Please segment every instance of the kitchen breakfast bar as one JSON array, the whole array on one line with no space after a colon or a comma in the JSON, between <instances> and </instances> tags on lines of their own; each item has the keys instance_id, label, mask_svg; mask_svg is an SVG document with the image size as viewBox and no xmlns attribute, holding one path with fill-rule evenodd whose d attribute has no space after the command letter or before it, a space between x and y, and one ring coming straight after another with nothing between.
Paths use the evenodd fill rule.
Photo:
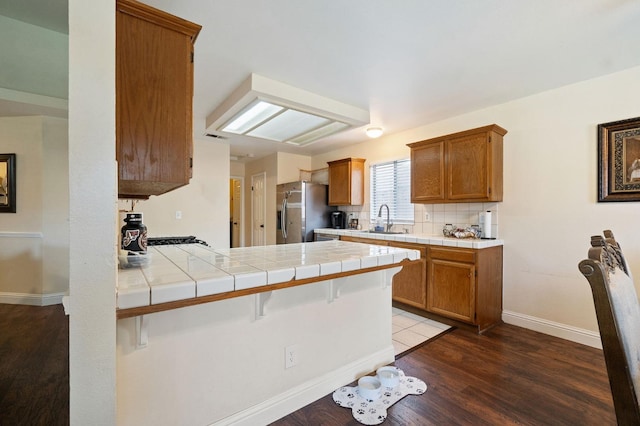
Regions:
<instances>
[{"instance_id":1,"label":"kitchen breakfast bar","mask_svg":"<svg viewBox=\"0 0 640 426\"><path fill-rule=\"evenodd\" d=\"M419 259L419 250L333 240L322 242L227 249L216 249L197 244L150 247L148 265L119 269L117 295L117 388L118 424L127 425L155 424L267 424L394 360L391 338L391 284L393 276L405 265Z\"/></svg>"}]
</instances>

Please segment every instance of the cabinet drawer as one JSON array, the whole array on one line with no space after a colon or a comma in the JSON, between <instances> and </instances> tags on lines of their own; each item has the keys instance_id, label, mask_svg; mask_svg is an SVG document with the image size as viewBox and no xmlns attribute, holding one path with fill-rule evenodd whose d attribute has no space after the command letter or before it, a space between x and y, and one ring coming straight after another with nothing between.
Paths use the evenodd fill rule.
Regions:
<instances>
[{"instance_id":1,"label":"cabinet drawer","mask_svg":"<svg viewBox=\"0 0 640 426\"><path fill-rule=\"evenodd\" d=\"M430 247L430 258L469 263L475 263L476 259L476 255L475 251L471 250L459 249L448 248Z\"/></svg>"},{"instance_id":2,"label":"cabinet drawer","mask_svg":"<svg viewBox=\"0 0 640 426\"><path fill-rule=\"evenodd\" d=\"M362 243L376 245L384 246L388 246L389 242L384 240L380 240L369 238L356 237L348 236L340 236L340 241L353 242Z\"/></svg>"}]
</instances>

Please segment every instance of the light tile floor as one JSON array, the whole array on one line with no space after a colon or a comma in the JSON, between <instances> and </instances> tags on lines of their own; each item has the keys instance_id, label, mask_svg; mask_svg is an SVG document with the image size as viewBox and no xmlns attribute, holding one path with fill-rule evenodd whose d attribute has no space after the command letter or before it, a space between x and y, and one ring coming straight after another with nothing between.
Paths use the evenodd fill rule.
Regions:
<instances>
[{"instance_id":1,"label":"light tile floor","mask_svg":"<svg viewBox=\"0 0 640 426\"><path fill-rule=\"evenodd\" d=\"M449 325L443 324L427 318L393 307L392 310L392 341L394 348L395 356L449 329Z\"/></svg>"}]
</instances>

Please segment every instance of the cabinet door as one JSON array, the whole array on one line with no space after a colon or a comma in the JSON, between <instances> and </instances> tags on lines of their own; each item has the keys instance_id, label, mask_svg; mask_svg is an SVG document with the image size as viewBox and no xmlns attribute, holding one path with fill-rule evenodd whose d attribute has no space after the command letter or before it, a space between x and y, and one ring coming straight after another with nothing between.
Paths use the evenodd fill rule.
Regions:
<instances>
[{"instance_id":1,"label":"cabinet door","mask_svg":"<svg viewBox=\"0 0 640 426\"><path fill-rule=\"evenodd\" d=\"M351 161L342 161L330 164L329 169L329 187L328 204L333 206L346 205L351 205Z\"/></svg>"},{"instance_id":2,"label":"cabinet door","mask_svg":"<svg viewBox=\"0 0 640 426\"><path fill-rule=\"evenodd\" d=\"M438 259L433 259L428 263L429 277L427 283L427 310L440 315L474 324L475 318L475 265Z\"/></svg>"},{"instance_id":3,"label":"cabinet door","mask_svg":"<svg viewBox=\"0 0 640 426\"><path fill-rule=\"evenodd\" d=\"M453 139L446 142L447 146L448 160L447 199L452 200L490 199L489 174L490 170L489 157L489 137L486 132Z\"/></svg>"},{"instance_id":4,"label":"cabinet door","mask_svg":"<svg viewBox=\"0 0 640 426\"><path fill-rule=\"evenodd\" d=\"M426 258L427 250L426 246L419 247L412 245L406 245L396 242L390 242L391 246L408 248L420 250L420 260L404 266L393 278L392 285L392 296L393 300L423 309L425 309L427 300L426 277Z\"/></svg>"},{"instance_id":5,"label":"cabinet door","mask_svg":"<svg viewBox=\"0 0 640 426\"><path fill-rule=\"evenodd\" d=\"M119 170L119 196L143 197L160 194L187 184L192 174L192 151L193 37L200 27L139 3L119 0L116 21L116 108L117 125L116 154Z\"/></svg>"},{"instance_id":6,"label":"cabinet door","mask_svg":"<svg viewBox=\"0 0 640 426\"><path fill-rule=\"evenodd\" d=\"M445 196L445 160L444 141L439 141L411 149L411 202L431 202L444 200Z\"/></svg>"}]
</instances>

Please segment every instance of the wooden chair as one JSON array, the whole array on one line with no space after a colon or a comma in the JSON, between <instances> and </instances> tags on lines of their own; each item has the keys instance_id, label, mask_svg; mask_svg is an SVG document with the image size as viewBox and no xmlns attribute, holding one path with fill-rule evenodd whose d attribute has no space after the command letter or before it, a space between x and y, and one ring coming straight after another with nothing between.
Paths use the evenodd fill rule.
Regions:
<instances>
[{"instance_id":1,"label":"wooden chair","mask_svg":"<svg viewBox=\"0 0 640 426\"><path fill-rule=\"evenodd\" d=\"M588 252L588 258L579 263L579 268L591 286L609 380L618 424L623 425L640 425L640 306L629 268L622 252L611 231L604 231L604 236L591 236L591 247Z\"/></svg>"}]
</instances>

